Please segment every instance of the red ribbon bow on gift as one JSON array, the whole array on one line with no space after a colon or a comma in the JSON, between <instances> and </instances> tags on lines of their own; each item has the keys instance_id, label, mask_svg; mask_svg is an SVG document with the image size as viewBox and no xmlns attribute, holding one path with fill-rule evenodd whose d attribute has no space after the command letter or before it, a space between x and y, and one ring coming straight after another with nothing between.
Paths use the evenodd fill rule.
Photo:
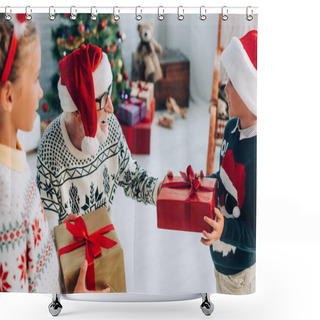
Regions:
<instances>
[{"instance_id":1,"label":"red ribbon bow on gift","mask_svg":"<svg viewBox=\"0 0 320 320\"><path fill-rule=\"evenodd\" d=\"M143 91L148 91L148 86L146 82L144 88L141 83L142 82L138 82L137 88L138 86L139 91L137 95L138 98L139 96L139 94Z\"/></svg>"},{"instance_id":2,"label":"red ribbon bow on gift","mask_svg":"<svg viewBox=\"0 0 320 320\"><path fill-rule=\"evenodd\" d=\"M136 106L139 107L139 119L141 122L142 113L142 109L143 101L141 100L135 101L137 102L132 102L132 100L130 99L125 99L124 102L127 103L128 103L128 105L125 110L125 120L128 125L128 111L132 106Z\"/></svg>"},{"instance_id":3,"label":"red ribbon bow on gift","mask_svg":"<svg viewBox=\"0 0 320 320\"><path fill-rule=\"evenodd\" d=\"M116 245L118 243L113 240L102 235L108 232L114 230L114 226L111 224L104 227L96 231L89 235L87 229L86 225L84 221L81 217L78 217L73 224L66 219L66 225L67 229L75 238L82 239L82 241L78 241L64 247L59 250L59 256L69 252L85 244L86 250L86 259L88 262L88 266L86 278L87 284L87 288L90 290L95 290L94 259L98 257L101 253L101 247L109 249Z\"/></svg>"},{"instance_id":4,"label":"red ribbon bow on gift","mask_svg":"<svg viewBox=\"0 0 320 320\"><path fill-rule=\"evenodd\" d=\"M180 171L181 178L185 181L175 181L164 183L161 187L176 188L185 188L190 187L188 195L185 201L185 223L188 230L191 225L191 199L197 196L197 192L200 191L209 192L213 192L214 188L201 185L203 180L202 176L195 175L190 164L187 169L186 173Z\"/></svg>"},{"instance_id":5,"label":"red ribbon bow on gift","mask_svg":"<svg viewBox=\"0 0 320 320\"><path fill-rule=\"evenodd\" d=\"M215 189L209 187L203 186L201 184L203 180L202 177L197 176L194 172L190 164L187 168L187 169L186 173L180 171L180 174L184 181L178 182L169 182L162 185L162 187L166 187L173 188L180 187L184 188L186 187L190 187L189 193L187 199L186 198L187 201L191 199L194 195L196 195L197 191L205 191L209 192L214 190Z\"/></svg>"}]
</instances>

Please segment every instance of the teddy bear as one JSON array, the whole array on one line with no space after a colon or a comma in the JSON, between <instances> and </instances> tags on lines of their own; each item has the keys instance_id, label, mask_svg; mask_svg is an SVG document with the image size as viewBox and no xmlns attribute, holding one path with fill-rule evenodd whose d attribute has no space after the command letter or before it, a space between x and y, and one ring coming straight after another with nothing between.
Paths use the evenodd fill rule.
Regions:
<instances>
[{"instance_id":1,"label":"teddy bear","mask_svg":"<svg viewBox=\"0 0 320 320\"><path fill-rule=\"evenodd\" d=\"M162 46L155 41L152 36L154 28L154 24L153 20L148 22L138 24L137 28L140 36L140 41L135 52L134 59L135 61L139 61L141 57L145 65L145 80L149 82L156 82L162 78L162 71L160 65L159 59L157 55L162 53Z\"/></svg>"}]
</instances>

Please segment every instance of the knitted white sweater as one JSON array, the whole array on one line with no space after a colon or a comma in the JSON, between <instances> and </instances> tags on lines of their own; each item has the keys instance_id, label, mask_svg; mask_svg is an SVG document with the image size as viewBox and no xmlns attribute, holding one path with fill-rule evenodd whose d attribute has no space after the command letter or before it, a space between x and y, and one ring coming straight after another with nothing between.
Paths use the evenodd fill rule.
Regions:
<instances>
[{"instance_id":1,"label":"knitted white sweater","mask_svg":"<svg viewBox=\"0 0 320 320\"><path fill-rule=\"evenodd\" d=\"M49 232L48 224L45 216L39 193L26 160L26 155L18 144L19 149L15 150L0 144L0 291L25 292L59 293L59 266L55 246Z\"/></svg>"},{"instance_id":2,"label":"knitted white sweater","mask_svg":"<svg viewBox=\"0 0 320 320\"><path fill-rule=\"evenodd\" d=\"M110 211L116 189L121 186L127 196L147 204L156 204L157 193L160 182L139 166L132 157L118 121L113 114L108 119L108 136L106 141L100 144L97 154L89 156L75 148L71 142L66 128L63 113L49 125L42 138L38 151L37 170L38 168L37 183L52 234L54 227L64 221L68 214L72 213L80 216L104 206Z\"/></svg>"}]
</instances>

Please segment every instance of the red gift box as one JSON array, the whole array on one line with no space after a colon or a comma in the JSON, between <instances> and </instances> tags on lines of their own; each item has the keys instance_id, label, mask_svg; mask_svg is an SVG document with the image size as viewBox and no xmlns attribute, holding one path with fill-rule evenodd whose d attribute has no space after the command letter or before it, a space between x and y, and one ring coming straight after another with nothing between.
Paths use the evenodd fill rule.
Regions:
<instances>
[{"instance_id":1,"label":"red gift box","mask_svg":"<svg viewBox=\"0 0 320 320\"><path fill-rule=\"evenodd\" d=\"M191 166L188 166L187 173L180 172L180 176L176 176L170 177L166 176L164 180L157 199L157 212L158 228L198 232L205 230L208 232L212 232L212 228L204 220L204 216L207 216L213 220L213 210L215 206L215 191L216 179L200 177L194 174Z\"/></svg>"},{"instance_id":2,"label":"red gift box","mask_svg":"<svg viewBox=\"0 0 320 320\"><path fill-rule=\"evenodd\" d=\"M151 123L145 119L141 122L134 126L126 126L122 124L120 124L124 135L131 153L136 154L150 154L150 150L151 128Z\"/></svg>"}]
</instances>

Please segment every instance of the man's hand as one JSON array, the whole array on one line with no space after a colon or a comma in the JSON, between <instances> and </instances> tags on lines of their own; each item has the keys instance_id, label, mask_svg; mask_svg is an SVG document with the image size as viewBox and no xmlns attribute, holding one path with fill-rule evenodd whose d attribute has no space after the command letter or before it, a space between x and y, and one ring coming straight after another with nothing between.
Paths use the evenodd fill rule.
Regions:
<instances>
[{"instance_id":1,"label":"man's hand","mask_svg":"<svg viewBox=\"0 0 320 320\"><path fill-rule=\"evenodd\" d=\"M224 226L224 218L219 209L218 208L214 208L214 212L216 216L216 220L211 219L205 215L204 219L213 229L214 230L210 233L204 230L202 231L203 235L207 238L202 237L201 240L202 243L207 246L210 246L214 241L219 240L222 234Z\"/></svg>"},{"instance_id":2,"label":"man's hand","mask_svg":"<svg viewBox=\"0 0 320 320\"><path fill-rule=\"evenodd\" d=\"M110 291L110 287L107 286L105 289L97 291L91 291L86 288L86 276L88 265L87 259L86 261L85 259L81 265L80 270L80 271L76 286L75 285L74 293L109 293Z\"/></svg>"}]
</instances>

